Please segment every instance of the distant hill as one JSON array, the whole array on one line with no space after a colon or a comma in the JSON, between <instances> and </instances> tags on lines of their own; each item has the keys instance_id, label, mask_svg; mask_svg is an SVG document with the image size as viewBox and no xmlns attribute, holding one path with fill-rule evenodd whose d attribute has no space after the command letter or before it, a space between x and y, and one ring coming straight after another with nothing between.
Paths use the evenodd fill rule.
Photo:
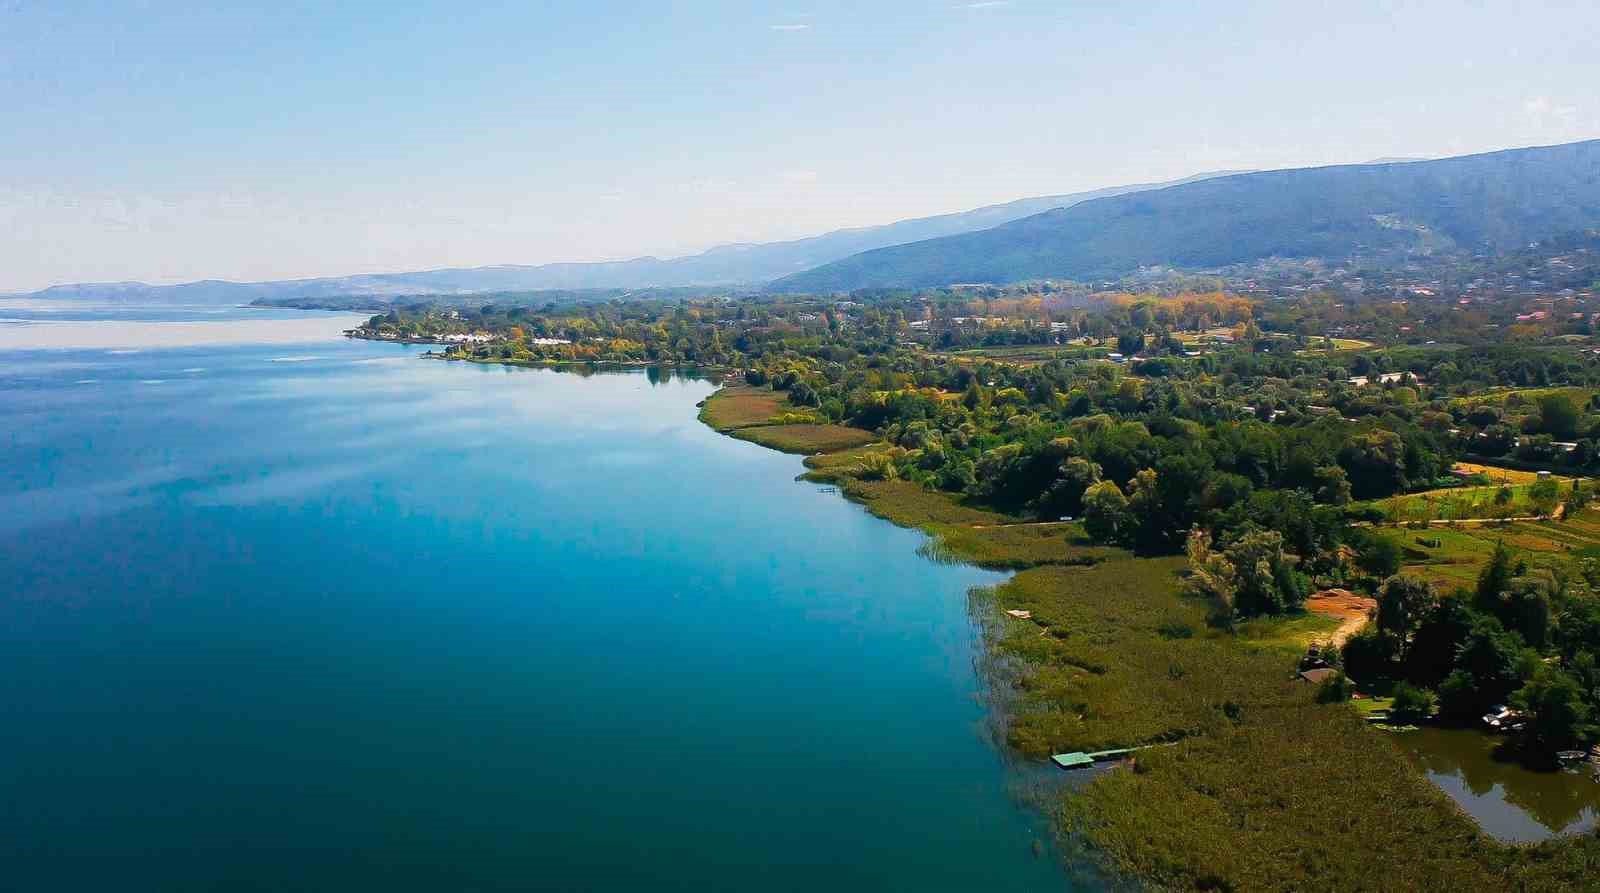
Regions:
<instances>
[{"instance_id":1,"label":"distant hill","mask_svg":"<svg viewBox=\"0 0 1600 893\"><path fill-rule=\"evenodd\" d=\"M58 285L20 297L111 302L188 304L313 301L319 298L385 297L546 290L628 289L654 287L745 286L758 287L770 280L875 248L986 229L1044 211L1085 201L1226 175L1222 173L1201 174L1169 183L1137 184L1070 194L1027 198L968 211L907 220L880 226L839 230L818 236L782 242L720 246L692 256L665 260L649 257L614 262L558 263L535 266L514 265L247 283L212 280L162 286L133 282Z\"/></svg>"},{"instance_id":2,"label":"distant hill","mask_svg":"<svg viewBox=\"0 0 1600 893\"><path fill-rule=\"evenodd\" d=\"M1445 159L1247 173L1089 201L1010 222L991 229L869 251L776 281L770 291L827 292L872 287L927 287L959 282L1010 282L1038 278L1098 279L1115 277L1153 266L1203 270L1275 257L1337 259L1376 254L1462 250L1507 250L1544 237L1600 225L1600 144L1600 140L1549 147L1519 149Z\"/></svg>"}]
</instances>

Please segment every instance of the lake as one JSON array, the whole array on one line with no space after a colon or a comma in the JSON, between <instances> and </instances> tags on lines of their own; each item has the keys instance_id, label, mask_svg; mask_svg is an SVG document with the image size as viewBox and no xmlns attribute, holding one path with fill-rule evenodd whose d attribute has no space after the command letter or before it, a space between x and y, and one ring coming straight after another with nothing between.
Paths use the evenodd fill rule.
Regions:
<instances>
[{"instance_id":1,"label":"lake","mask_svg":"<svg viewBox=\"0 0 1600 893\"><path fill-rule=\"evenodd\" d=\"M1014 790L1037 779L993 744L967 590L1002 576L918 557L919 534L876 519L821 486L796 482L800 460L715 434L697 422L695 405L714 385L691 377L640 372L586 376L416 359L421 348L340 339L349 319L325 314L96 310L0 309L0 711L0 860L12 889L151 891L329 889L438 890L1037 890L1069 887L1042 816L1020 805Z\"/></svg>"}]
</instances>

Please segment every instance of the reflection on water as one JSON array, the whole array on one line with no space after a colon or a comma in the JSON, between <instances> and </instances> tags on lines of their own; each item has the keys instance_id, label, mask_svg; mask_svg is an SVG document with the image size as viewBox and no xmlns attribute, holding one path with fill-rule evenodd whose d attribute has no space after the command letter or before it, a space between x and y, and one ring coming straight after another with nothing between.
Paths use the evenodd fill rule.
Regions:
<instances>
[{"instance_id":1,"label":"reflection on water","mask_svg":"<svg viewBox=\"0 0 1600 893\"><path fill-rule=\"evenodd\" d=\"M1533 842L1564 834L1590 830L1600 823L1600 783L1587 765L1560 772L1534 772L1515 762L1495 759L1494 751L1503 739L1470 730L1428 728L1394 735L1394 740L1419 768L1496 839L1509 842Z\"/></svg>"},{"instance_id":2,"label":"reflection on water","mask_svg":"<svg viewBox=\"0 0 1600 893\"><path fill-rule=\"evenodd\" d=\"M345 340L334 331L318 344L0 353L0 890L289 890L798 890L1034 891L1104 887L1058 869L1043 816L1017 806L1005 755L992 746L965 591L1004 575L917 558L921 534L879 521L837 495L793 482L801 460L718 434L697 421L695 407L715 386L674 370L590 376L418 359L418 347Z\"/></svg>"},{"instance_id":3,"label":"reflection on water","mask_svg":"<svg viewBox=\"0 0 1600 893\"><path fill-rule=\"evenodd\" d=\"M105 349L116 355L130 354L141 348L166 348L255 344L296 344L322 342L365 321L368 317L345 314L308 313L298 319L242 319L164 322L118 319L27 320L9 319L0 322L0 350L36 350Z\"/></svg>"}]
</instances>

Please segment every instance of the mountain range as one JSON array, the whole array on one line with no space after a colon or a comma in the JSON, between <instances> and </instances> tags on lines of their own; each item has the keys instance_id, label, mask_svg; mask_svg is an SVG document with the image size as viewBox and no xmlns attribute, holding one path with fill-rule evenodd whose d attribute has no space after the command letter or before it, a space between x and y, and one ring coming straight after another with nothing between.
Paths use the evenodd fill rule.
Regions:
<instances>
[{"instance_id":1,"label":"mountain range","mask_svg":"<svg viewBox=\"0 0 1600 893\"><path fill-rule=\"evenodd\" d=\"M1205 271L1277 258L1395 260L1452 252L1502 253L1538 240L1600 227L1600 140L1439 159L1384 159L1373 163L1283 170L1202 174L1169 183L1141 184L1025 199L971 210L781 242L725 245L683 258L496 266L264 282L203 281L173 285L102 283L53 286L21 297L185 304L279 302L505 292L734 287L796 293L832 293L867 288L918 288L960 283L1001 283L1047 278L1089 281L1112 279L1152 268Z\"/></svg>"},{"instance_id":2,"label":"mountain range","mask_svg":"<svg viewBox=\"0 0 1600 893\"><path fill-rule=\"evenodd\" d=\"M14 298L181 304L246 303L371 296L377 298L424 294L468 294L516 291L741 286L756 289L775 279L876 248L983 230L1050 209L1092 200L1227 175L1223 173L1200 174L1179 181L1118 186L1071 194L1027 198L962 212L906 220L879 226L843 229L812 237L782 242L723 245L692 256L669 259L647 257L613 262L555 263L535 266L511 265L259 282L208 280L171 285L128 282L58 285Z\"/></svg>"},{"instance_id":3,"label":"mountain range","mask_svg":"<svg viewBox=\"0 0 1600 893\"><path fill-rule=\"evenodd\" d=\"M1440 159L1242 173L1130 194L1098 198L1005 223L989 229L871 250L775 281L768 289L783 292L836 292L865 288L926 287L957 283L999 283L1048 278L1088 281L1119 276L1154 267L1205 270L1275 258L1317 258L1334 261L1360 256L1404 257L1441 251L1502 252L1544 238L1600 226L1600 140Z\"/></svg>"}]
</instances>

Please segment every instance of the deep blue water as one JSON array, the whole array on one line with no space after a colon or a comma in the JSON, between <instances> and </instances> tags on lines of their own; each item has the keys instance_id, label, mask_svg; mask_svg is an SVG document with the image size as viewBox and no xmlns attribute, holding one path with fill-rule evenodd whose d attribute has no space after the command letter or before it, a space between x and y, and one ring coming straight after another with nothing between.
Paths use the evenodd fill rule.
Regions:
<instances>
[{"instance_id":1,"label":"deep blue water","mask_svg":"<svg viewBox=\"0 0 1600 893\"><path fill-rule=\"evenodd\" d=\"M799 460L714 434L694 419L708 382L633 373L585 376L416 360L418 349L324 338L303 344L0 351L0 888L22 890L1040 890L1067 884L1053 857L1033 855L1046 823L1007 794L1019 778L987 736L966 589L999 576L918 558L919 534L892 526L796 477Z\"/></svg>"}]
</instances>

